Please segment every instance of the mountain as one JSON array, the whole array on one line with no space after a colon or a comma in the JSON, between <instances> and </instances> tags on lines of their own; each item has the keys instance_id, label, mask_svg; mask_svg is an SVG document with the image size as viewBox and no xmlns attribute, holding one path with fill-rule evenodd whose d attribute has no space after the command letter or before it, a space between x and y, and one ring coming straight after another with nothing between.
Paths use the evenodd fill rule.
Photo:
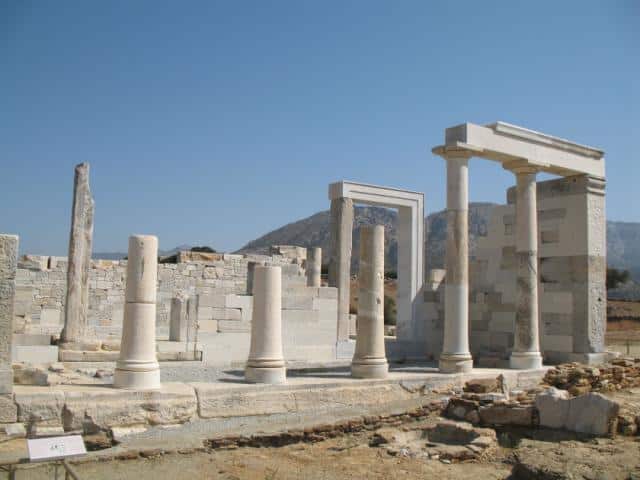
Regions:
<instances>
[{"instance_id":1,"label":"mountain","mask_svg":"<svg viewBox=\"0 0 640 480\"><path fill-rule=\"evenodd\" d=\"M268 253L270 245L296 245L306 247L319 246L327 253L329 245L329 211L323 211L301 220L286 225L250 242L240 249L237 253ZM617 268L629 270L634 280L640 283L640 223L608 221L607 226L607 243L608 265ZM357 268L359 252L359 227L364 224L381 224L385 226L386 264L390 266L397 264L397 213L393 210L376 207L355 207L354 224L352 266ZM443 268L446 240L446 215L445 210L428 215L427 220L427 268ZM488 203L469 203L469 243L471 256L475 251L478 236L486 235L489 218L494 204ZM323 259L326 264L327 257Z\"/></svg>"},{"instance_id":2,"label":"mountain","mask_svg":"<svg viewBox=\"0 0 640 480\"><path fill-rule=\"evenodd\" d=\"M328 252L329 246L329 211L323 211L302 220L286 225L250 242L236 253L268 253L270 245L294 245L306 247L318 246L322 248L324 252ZM396 210L367 206L355 206L354 211L354 221L352 267L357 269L359 254L359 243L360 229L362 225L380 224L385 226L385 263L389 266L388 270L394 270L397 263L397 214ZM443 268L444 252L446 237L446 217L445 212L441 211L428 216L426 220L428 251L427 265L431 268ZM477 237L486 234L489 215L494 204L488 203L470 203L469 208L470 242L470 250L472 254L475 250Z\"/></svg>"},{"instance_id":3,"label":"mountain","mask_svg":"<svg viewBox=\"0 0 640 480\"><path fill-rule=\"evenodd\" d=\"M128 253L118 252L95 252L91 255L93 259L116 260L120 260L126 258ZM169 250L161 250L157 253L161 257L170 256L180 251L189 250L192 248L190 245L180 245Z\"/></svg>"}]
</instances>

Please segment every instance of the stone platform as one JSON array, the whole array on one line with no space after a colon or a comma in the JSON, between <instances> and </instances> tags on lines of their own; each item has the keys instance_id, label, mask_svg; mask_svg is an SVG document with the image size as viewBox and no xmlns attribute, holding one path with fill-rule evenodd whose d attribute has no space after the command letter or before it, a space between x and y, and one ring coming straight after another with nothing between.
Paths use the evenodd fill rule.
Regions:
<instances>
[{"instance_id":1,"label":"stone platform","mask_svg":"<svg viewBox=\"0 0 640 480\"><path fill-rule=\"evenodd\" d=\"M422 364L393 365L387 379L363 380L351 379L348 368L289 370L286 385L259 385L244 383L241 371L218 372L217 380L209 382L166 382L159 391L147 392L119 390L107 385L61 385L52 387L18 386L14 387L15 418L3 418L5 422L23 423L30 435L76 433L90 434L99 431L108 431L125 445L151 444L163 446L181 444L202 445L203 440L223 434L242 434L298 428L352 418L406 411L443 398L472 378L494 378L502 374L509 389L522 389L537 385L547 369L521 371L494 369L476 369L466 374L440 374L434 366ZM0 447L0 461L9 460L4 458Z\"/></svg>"}]
</instances>

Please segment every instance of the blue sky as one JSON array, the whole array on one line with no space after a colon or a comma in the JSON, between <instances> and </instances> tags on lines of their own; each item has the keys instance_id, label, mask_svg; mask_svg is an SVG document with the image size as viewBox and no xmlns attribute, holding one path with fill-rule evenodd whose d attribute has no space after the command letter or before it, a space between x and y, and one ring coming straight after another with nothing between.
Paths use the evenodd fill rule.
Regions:
<instances>
[{"instance_id":1,"label":"blue sky","mask_svg":"<svg viewBox=\"0 0 640 480\"><path fill-rule=\"evenodd\" d=\"M0 5L0 230L21 235L21 252L66 255L74 164L88 160L96 206L94 251L125 251L129 233L158 234L161 249L181 244L203 244L230 251L272 229L328 208L327 185L334 180L347 179L425 192L428 212L445 207L444 163L429 151L443 141L444 128L464 122L485 123L501 120L605 149L607 157L609 219L640 222L638 184L640 172L637 144L640 137L640 1L433 2L423 1L186 1L30 2L7 0ZM503 202L513 176L493 163L477 159L470 162L470 200Z\"/></svg>"}]
</instances>

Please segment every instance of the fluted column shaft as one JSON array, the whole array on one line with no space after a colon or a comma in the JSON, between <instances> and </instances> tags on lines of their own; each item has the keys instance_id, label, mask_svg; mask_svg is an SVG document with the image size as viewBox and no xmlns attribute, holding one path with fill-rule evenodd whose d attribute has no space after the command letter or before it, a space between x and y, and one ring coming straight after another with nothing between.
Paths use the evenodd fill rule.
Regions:
<instances>
[{"instance_id":1,"label":"fluted column shaft","mask_svg":"<svg viewBox=\"0 0 640 480\"><path fill-rule=\"evenodd\" d=\"M513 350L510 359L511 368L519 369L538 368L542 367L542 358L540 353L539 340L538 269L538 237L536 177L536 170L530 167L522 167L513 170L517 179L516 194L516 248L517 270L516 301L516 314Z\"/></svg>"},{"instance_id":2,"label":"fluted column shaft","mask_svg":"<svg viewBox=\"0 0 640 480\"><path fill-rule=\"evenodd\" d=\"M362 378L385 378L388 373L388 365L385 352L384 329L384 227L380 225L373 226L362 226L360 232L360 259L358 281L358 308L356 345L351 369L353 377Z\"/></svg>"},{"instance_id":3,"label":"fluted column shaft","mask_svg":"<svg viewBox=\"0 0 640 480\"><path fill-rule=\"evenodd\" d=\"M446 255L444 343L439 365L440 372L448 373L471 371L473 364L469 348L468 255L468 154L459 156L452 155L445 157L447 164L447 232Z\"/></svg>"}]
</instances>

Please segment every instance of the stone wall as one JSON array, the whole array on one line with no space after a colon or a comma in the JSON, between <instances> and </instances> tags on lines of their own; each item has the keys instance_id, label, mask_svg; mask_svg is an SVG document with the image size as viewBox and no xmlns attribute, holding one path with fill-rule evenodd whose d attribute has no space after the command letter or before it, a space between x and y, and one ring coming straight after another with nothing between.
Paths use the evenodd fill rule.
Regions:
<instances>
[{"instance_id":1,"label":"stone wall","mask_svg":"<svg viewBox=\"0 0 640 480\"><path fill-rule=\"evenodd\" d=\"M539 237L540 345L546 361L585 360L587 356L604 351L604 333L606 326L605 253L604 182L585 176L575 176L541 182L537 185ZM469 306L470 328L470 347L473 355L486 365L497 364L509 358L514 338L516 281L515 244L515 188L507 191L507 204L494 207L489 223L487 236L479 238L476 256L470 260L470 301ZM444 319L444 285L436 271L431 271L425 287L425 308L427 313L428 347L430 354L437 358L442 344Z\"/></svg>"},{"instance_id":2,"label":"stone wall","mask_svg":"<svg viewBox=\"0 0 640 480\"><path fill-rule=\"evenodd\" d=\"M158 277L157 333L160 338L168 335L171 298L182 292L191 297L198 295L202 297L200 317L203 321L202 330L210 333L218 329L236 328L232 322L242 320L244 329L250 316L246 308L243 317L241 307L222 308L219 299L231 294L239 296L247 294L247 275L249 262L259 262L283 266L283 289L306 286L306 281L302 258L294 256L287 251L288 255L277 254L272 256L219 254L179 255L178 263L158 264ZM14 333L43 334L59 334L64 322L67 259L63 257L33 256L27 254L19 260L16 278L16 291ZM120 335L123 314L126 261L94 260L91 265L89 280L89 322L90 334L102 339Z\"/></svg>"}]
</instances>

